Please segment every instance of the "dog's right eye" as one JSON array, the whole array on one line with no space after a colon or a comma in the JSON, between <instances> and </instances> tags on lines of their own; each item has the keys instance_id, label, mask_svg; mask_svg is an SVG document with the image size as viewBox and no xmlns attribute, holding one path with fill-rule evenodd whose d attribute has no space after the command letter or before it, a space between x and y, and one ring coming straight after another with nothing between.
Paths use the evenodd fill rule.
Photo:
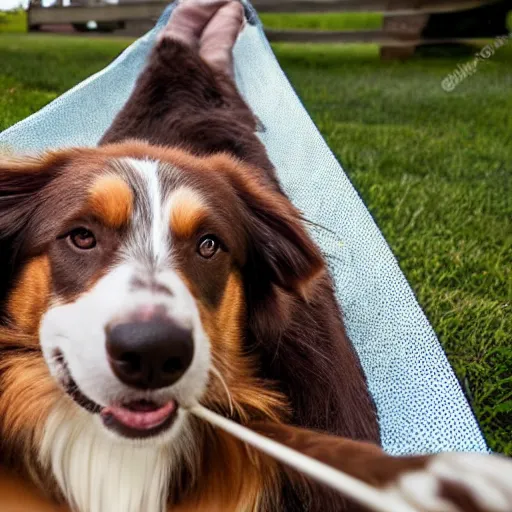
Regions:
<instances>
[{"instance_id":1,"label":"dog's right eye","mask_svg":"<svg viewBox=\"0 0 512 512\"><path fill-rule=\"evenodd\" d=\"M218 239L213 235L208 235L200 239L197 249L197 252L205 259L209 259L213 257L217 252L220 245Z\"/></svg>"},{"instance_id":2,"label":"dog's right eye","mask_svg":"<svg viewBox=\"0 0 512 512\"><path fill-rule=\"evenodd\" d=\"M77 248L83 250L88 250L94 248L96 245L96 239L93 233L89 230L85 228L80 227L70 232L68 236L71 243Z\"/></svg>"}]
</instances>

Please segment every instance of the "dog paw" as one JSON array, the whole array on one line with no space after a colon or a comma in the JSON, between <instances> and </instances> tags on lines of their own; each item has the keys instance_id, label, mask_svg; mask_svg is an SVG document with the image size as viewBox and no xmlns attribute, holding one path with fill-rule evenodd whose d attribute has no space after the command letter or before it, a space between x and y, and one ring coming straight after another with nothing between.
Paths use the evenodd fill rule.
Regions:
<instances>
[{"instance_id":1,"label":"dog paw","mask_svg":"<svg viewBox=\"0 0 512 512\"><path fill-rule=\"evenodd\" d=\"M199 53L202 58L213 68L232 76L233 69L232 51L238 36L242 29L245 23L245 18L243 5L239 2L235 1L231 1L219 9L213 16L206 26L201 36Z\"/></svg>"},{"instance_id":2,"label":"dog paw","mask_svg":"<svg viewBox=\"0 0 512 512\"><path fill-rule=\"evenodd\" d=\"M216 12L222 7L229 3L229 0L182 0L175 9L170 18L167 24L160 34L160 38L167 37L179 41L188 46L199 48L200 38L206 26Z\"/></svg>"},{"instance_id":3,"label":"dog paw","mask_svg":"<svg viewBox=\"0 0 512 512\"><path fill-rule=\"evenodd\" d=\"M512 461L501 456L466 453L445 453L432 456L424 469L403 473L398 478L387 490L390 494L400 498L424 512L512 512Z\"/></svg>"},{"instance_id":4,"label":"dog paw","mask_svg":"<svg viewBox=\"0 0 512 512\"><path fill-rule=\"evenodd\" d=\"M213 68L229 75L232 75L232 50L238 36L244 25L245 19L243 5L237 0L182 0L177 6L168 23L161 33L159 38L170 38L198 51L200 56Z\"/></svg>"}]
</instances>

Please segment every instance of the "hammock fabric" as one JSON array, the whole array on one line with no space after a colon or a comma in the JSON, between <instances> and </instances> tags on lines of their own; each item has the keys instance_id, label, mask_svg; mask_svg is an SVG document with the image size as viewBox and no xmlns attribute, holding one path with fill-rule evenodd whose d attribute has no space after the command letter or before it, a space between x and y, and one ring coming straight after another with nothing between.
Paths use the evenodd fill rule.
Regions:
<instances>
[{"instance_id":1,"label":"hammock fabric","mask_svg":"<svg viewBox=\"0 0 512 512\"><path fill-rule=\"evenodd\" d=\"M384 448L393 455L456 450L486 452L487 447L472 411L434 333L381 233L355 190L308 115L277 62L253 8L248 3L245 10L249 21L235 46L236 80L240 90L264 126L260 134L284 188L295 205L304 212L307 219L328 229L313 228L312 233L329 263L345 318L348 333L360 356L378 409ZM173 10L172 4L166 10L153 30L133 44L109 66L63 95L35 114L0 134L0 151L31 153L51 148L95 145L129 96L159 30L167 21Z\"/></svg>"}]
</instances>

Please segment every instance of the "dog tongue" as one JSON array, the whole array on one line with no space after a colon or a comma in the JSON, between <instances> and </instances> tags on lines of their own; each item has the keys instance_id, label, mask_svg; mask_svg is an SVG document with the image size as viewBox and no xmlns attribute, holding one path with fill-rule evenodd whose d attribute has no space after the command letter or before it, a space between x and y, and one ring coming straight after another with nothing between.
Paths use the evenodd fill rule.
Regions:
<instances>
[{"instance_id":1,"label":"dog tongue","mask_svg":"<svg viewBox=\"0 0 512 512\"><path fill-rule=\"evenodd\" d=\"M176 409L176 402L172 401L159 408L152 407L150 411L147 405L143 405L139 408L136 404L130 404L125 407L119 406L109 406L102 409L101 414L103 416L111 415L120 423L133 429L140 430L148 430L158 426L164 422Z\"/></svg>"}]
</instances>

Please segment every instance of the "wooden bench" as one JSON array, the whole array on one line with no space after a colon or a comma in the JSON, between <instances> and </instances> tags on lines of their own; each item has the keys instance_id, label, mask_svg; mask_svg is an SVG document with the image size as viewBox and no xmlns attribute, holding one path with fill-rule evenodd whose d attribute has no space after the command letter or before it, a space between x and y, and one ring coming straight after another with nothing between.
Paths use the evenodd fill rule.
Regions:
<instances>
[{"instance_id":1,"label":"wooden bench","mask_svg":"<svg viewBox=\"0 0 512 512\"><path fill-rule=\"evenodd\" d=\"M309 12L313 13L336 12L375 12L383 14L383 27L379 30L354 30L332 31L297 30L267 30L267 36L271 42L343 43L374 43L380 46L382 59L405 58L411 56L417 47L424 45L471 42L476 39L494 37L508 34L506 23L507 13L512 7L508 0L326 0L254 0L255 7L262 12Z\"/></svg>"},{"instance_id":2,"label":"wooden bench","mask_svg":"<svg viewBox=\"0 0 512 512\"><path fill-rule=\"evenodd\" d=\"M383 27L379 30L322 31L308 30L267 30L268 37L273 42L342 43L373 43L380 45L382 58L402 58L410 56L419 45L464 42L477 38L506 35L506 15L511 6L509 0L254 0L253 4L259 12L276 13L374 12L383 14ZM154 0L145 1L121 0L119 4L102 4L97 0L82 0L83 5L62 6L62 0L53 7L42 8L39 0L31 0L28 15L29 31L48 24L72 24L76 27L83 26L92 19L99 25L115 27L117 23L136 22L142 20L155 21L166 6L165 2Z\"/></svg>"}]
</instances>

